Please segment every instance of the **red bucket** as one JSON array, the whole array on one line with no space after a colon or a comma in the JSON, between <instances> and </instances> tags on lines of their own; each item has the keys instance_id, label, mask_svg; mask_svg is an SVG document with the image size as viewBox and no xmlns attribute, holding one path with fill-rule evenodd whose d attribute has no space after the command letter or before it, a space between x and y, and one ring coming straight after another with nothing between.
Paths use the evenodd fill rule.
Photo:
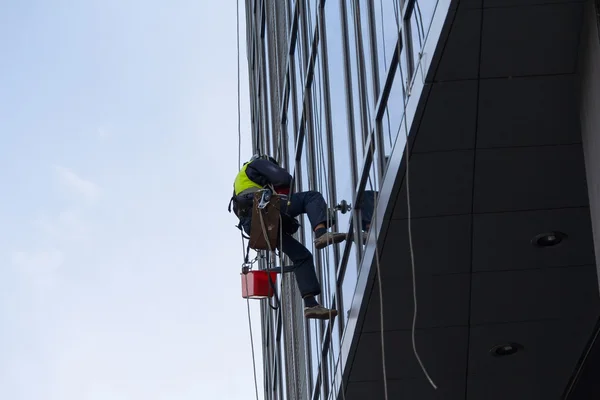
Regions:
<instances>
[{"instance_id":1,"label":"red bucket","mask_svg":"<svg viewBox=\"0 0 600 400\"><path fill-rule=\"evenodd\" d=\"M252 270L245 274L241 273L242 291L242 298L259 299L269 298L273 296L274 292L270 282L269 281L269 273L274 286L277 278L277 272L269 272L262 270Z\"/></svg>"}]
</instances>

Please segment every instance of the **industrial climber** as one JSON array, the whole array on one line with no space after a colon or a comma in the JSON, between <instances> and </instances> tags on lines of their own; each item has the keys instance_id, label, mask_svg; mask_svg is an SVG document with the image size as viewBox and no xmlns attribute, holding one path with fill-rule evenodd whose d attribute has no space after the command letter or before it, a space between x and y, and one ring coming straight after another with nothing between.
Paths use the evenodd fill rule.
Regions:
<instances>
[{"instance_id":1,"label":"industrial climber","mask_svg":"<svg viewBox=\"0 0 600 400\"><path fill-rule=\"evenodd\" d=\"M316 275L313 257L310 251L292 236L298 229L298 224L295 218L302 214L307 214L314 234L314 244L317 249L322 249L331 244L340 242L346 239L347 234L329 232L326 227L328 219L328 208L322 194L316 191L310 191L294 193L288 198L292 177L286 170L280 167L274 158L264 155L256 155L243 165L234 182L233 210L238 217L245 232L250 235L252 210L255 192L271 185L280 197L281 229L282 233L281 242L277 244L278 249L288 256L293 263L293 269L299 290L305 305L304 314L306 318L317 319L328 319L337 315L337 310L331 310L319 304L315 297L321 293L321 287Z\"/></svg>"}]
</instances>

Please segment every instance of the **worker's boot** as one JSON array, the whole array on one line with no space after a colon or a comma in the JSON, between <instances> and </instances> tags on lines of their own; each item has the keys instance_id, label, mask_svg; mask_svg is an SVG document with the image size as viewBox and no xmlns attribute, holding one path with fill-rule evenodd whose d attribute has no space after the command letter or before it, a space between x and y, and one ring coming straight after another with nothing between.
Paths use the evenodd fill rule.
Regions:
<instances>
[{"instance_id":1,"label":"worker's boot","mask_svg":"<svg viewBox=\"0 0 600 400\"><path fill-rule=\"evenodd\" d=\"M321 320L333 319L337 314L337 310L333 309L329 309L321 305L317 305L310 307L305 307L304 314L305 318L310 319L323 319Z\"/></svg>"},{"instance_id":2,"label":"worker's boot","mask_svg":"<svg viewBox=\"0 0 600 400\"><path fill-rule=\"evenodd\" d=\"M339 243L345 240L348 234L343 233L339 233L327 232L314 240L314 244L317 249L322 249L331 244Z\"/></svg>"}]
</instances>

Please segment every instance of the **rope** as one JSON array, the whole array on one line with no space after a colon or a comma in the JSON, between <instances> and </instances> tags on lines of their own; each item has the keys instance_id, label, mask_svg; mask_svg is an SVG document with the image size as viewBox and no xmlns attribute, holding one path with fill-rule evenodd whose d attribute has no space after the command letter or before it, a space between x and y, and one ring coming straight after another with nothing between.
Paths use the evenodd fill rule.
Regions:
<instances>
[{"instance_id":1,"label":"rope","mask_svg":"<svg viewBox=\"0 0 600 400\"><path fill-rule=\"evenodd\" d=\"M377 228L376 224L377 218L377 206L378 192L374 190L373 183L369 175L369 181L373 194L373 212L369 229L374 231L376 269L379 288L380 324L380 343L382 358L382 369L384 393L384 399L388 400L387 371L385 355L385 344L383 291L382 282ZM367 119L367 126L368 132L371 132L371 116L369 98L369 94L365 93L367 104L366 109L368 114ZM364 53L357 50L357 69L365 67ZM351 10L355 25L360 23L355 7L358 7L357 1L353 0ZM371 143L368 150L370 152L372 169L376 166L375 159L375 143ZM359 37L356 28L354 30L355 42L358 44ZM361 226L354 229L361 234L360 242L363 243ZM375 173L374 181L377 182L377 174Z\"/></svg>"},{"instance_id":2,"label":"rope","mask_svg":"<svg viewBox=\"0 0 600 400\"><path fill-rule=\"evenodd\" d=\"M408 101L404 98L404 112L405 140L406 174L406 183L407 193L406 197L407 203L407 218L409 242L409 247L411 259L411 268L413 292L413 303L414 303L412 324L411 329L411 339L413 352L424 374L432 387L437 390L437 386L429 374L419 355L416 344L415 334L416 330L416 323L418 312L418 304L416 278L415 258L413 242L412 227L412 219L410 195L410 185L409 181L410 169L409 165L410 161L409 135L406 115L407 105ZM398 61L402 82L405 80L400 66L401 52L400 30L399 15L400 9L398 4L398 0L394 0L395 17L398 35ZM407 85L411 84L407 81ZM398 134L401 129L399 127Z\"/></svg>"},{"instance_id":3,"label":"rope","mask_svg":"<svg viewBox=\"0 0 600 400\"><path fill-rule=\"evenodd\" d=\"M238 155L237 168L241 168L241 143L242 139L241 130L241 99L240 76L240 32L239 9L239 0L236 1L236 31L237 33L236 38L237 60L237 111L238 133ZM251 350L253 370L254 385L256 400L259 400L258 383L256 368L256 362L252 324L249 298L246 298L247 312ZM240 230L242 246L242 253L245 259L244 252L245 250L244 239L242 231ZM247 294L248 292L248 283L246 278L245 281Z\"/></svg>"},{"instance_id":4,"label":"rope","mask_svg":"<svg viewBox=\"0 0 600 400\"><path fill-rule=\"evenodd\" d=\"M250 309L249 298L246 299L247 307L247 312L249 327L250 338L251 344L251 348L253 364L253 369L254 381L256 400L259 400L258 383L256 371L255 354L253 336L251 317ZM245 282L246 284L246 291L248 294L248 283L246 278Z\"/></svg>"},{"instance_id":5,"label":"rope","mask_svg":"<svg viewBox=\"0 0 600 400\"><path fill-rule=\"evenodd\" d=\"M241 132L241 99L240 76L240 42L239 38L240 34L239 11L239 0L237 0L236 5L236 22L237 34L236 38L237 56L237 113L238 135L238 168L241 168L241 143L242 139Z\"/></svg>"}]
</instances>

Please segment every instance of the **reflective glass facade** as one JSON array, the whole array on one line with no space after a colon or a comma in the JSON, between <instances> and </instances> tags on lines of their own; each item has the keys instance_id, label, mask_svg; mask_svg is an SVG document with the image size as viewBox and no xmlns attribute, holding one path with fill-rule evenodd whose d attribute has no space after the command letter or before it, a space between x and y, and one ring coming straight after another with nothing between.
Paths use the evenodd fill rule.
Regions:
<instances>
[{"instance_id":1,"label":"reflective glass facade","mask_svg":"<svg viewBox=\"0 0 600 400\"><path fill-rule=\"evenodd\" d=\"M399 162L390 169L392 154L401 154L416 105L410 98L420 96L429 62L426 47L437 44L441 28L437 28L432 37L431 30L436 14L443 23L450 1L434 0L246 0L248 58L253 142L255 150L272 154L295 176L295 191L319 190L332 207L345 200L353 206L350 212L337 214L336 230L354 233L353 239L318 252L312 246L312 233L307 219L303 219L298 236L313 252L323 291L321 304L338 309L340 315L332 322L305 321L293 276L286 274L278 281L282 305L275 310L265 301L262 310L262 317L265 399L332 399L337 397L349 339L348 327L361 267L371 252L361 237L369 228L362 209L363 199L370 193L379 193L386 179L396 178Z\"/></svg>"}]
</instances>

